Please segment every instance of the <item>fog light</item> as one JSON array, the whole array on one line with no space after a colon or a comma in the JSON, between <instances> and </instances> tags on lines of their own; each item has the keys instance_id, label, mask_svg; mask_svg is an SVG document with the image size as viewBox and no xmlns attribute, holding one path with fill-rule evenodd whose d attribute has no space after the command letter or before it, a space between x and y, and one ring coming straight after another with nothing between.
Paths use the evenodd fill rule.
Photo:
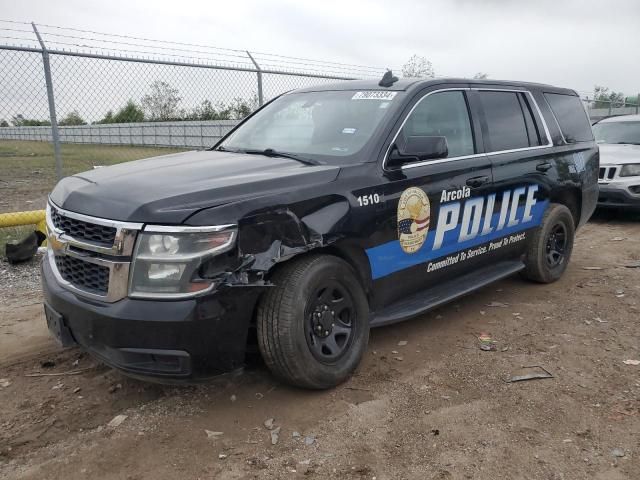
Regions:
<instances>
[{"instance_id":1,"label":"fog light","mask_svg":"<svg viewBox=\"0 0 640 480\"><path fill-rule=\"evenodd\" d=\"M630 186L629 189L633 194L640 194L640 185L633 185L635 186Z\"/></svg>"}]
</instances>

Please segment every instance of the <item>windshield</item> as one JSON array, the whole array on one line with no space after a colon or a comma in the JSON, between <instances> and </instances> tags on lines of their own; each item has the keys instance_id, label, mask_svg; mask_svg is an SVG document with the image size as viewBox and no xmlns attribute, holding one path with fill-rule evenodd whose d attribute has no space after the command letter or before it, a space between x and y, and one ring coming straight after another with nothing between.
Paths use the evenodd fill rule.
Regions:
<instances>
[{"instance_id":1,"label":"windshield","mask_svg":"<svg viewBox=\"0 0 640 480\"><path fill-rule=\"evenodd\" d=\"M597 143L622 144L631 144L640 145L640 121L620 121L618 122L611 122L599 123L593 126L593 130Z\"/></svg>"},{"instance_id":2,"label":"windshield","mask_svg":"<svg viewBox=\"0 0 640 480\"><path fill-rule=\"evenodd\" d=\"M315 92L286 94L277 99L250 118L226 139L219 147L231 151L261 151L269 149L277 152L294 154L304 157L344 157L356 154L364 147L390 110L393 103L398 101L399 92L383 91L321 91Z\"/></svg>"}]
</instances>

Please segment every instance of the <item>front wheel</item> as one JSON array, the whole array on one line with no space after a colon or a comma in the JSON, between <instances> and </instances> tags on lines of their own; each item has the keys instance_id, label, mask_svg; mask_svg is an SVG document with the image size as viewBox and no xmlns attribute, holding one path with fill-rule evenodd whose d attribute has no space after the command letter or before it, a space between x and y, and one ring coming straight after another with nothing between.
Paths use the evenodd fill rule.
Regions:
<instances>
[{"instance_id":1,"label":"front wheel","mask_svg":"<svg viewBox=\"0 0 640 480\"><path fill-rule=\"evenodd\" d=\"M353 269L341 259L328 255L312 255L292 260L281 266L271 279L274 284L266 293L259 303L257 313L257 334L259 347L266 364L273 374L288 383L306 388L323 389L335 386L347 379L357 367L367 346L369 334L367 299Z\"/></svg>"},{"instance_id":2,"label":"front wheel","mask_svg":"<svg viewBox=\"0 0 640 480\"><path fill-rule=\"evenodd\" d=\"M569 209L565 205L551 203L544 215L541 226L535 231L529 241L525 261L525 269L522 274L527 279L542 283L550 283L559 279L566 269L572 252L575 232L573 217Z\"/></svg>"}]
</instances>

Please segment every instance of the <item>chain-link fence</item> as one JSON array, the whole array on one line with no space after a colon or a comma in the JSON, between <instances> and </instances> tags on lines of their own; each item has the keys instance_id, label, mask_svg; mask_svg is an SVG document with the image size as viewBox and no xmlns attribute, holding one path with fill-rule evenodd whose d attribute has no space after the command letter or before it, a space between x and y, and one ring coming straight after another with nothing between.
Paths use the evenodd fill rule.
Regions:
<instances>
[{"instance_id":1,"label":"chain-link fence","mask_svg":"<svg viewBox=\"0 0 640 480\"><path fill-rule=\"evenodd\" d=\"M59 178L96 167L213 145L243 118L265 102L288 90L347 79L381 76L385 69L199 45L171 42L0 19L0 250L7 241L21 239L41 221L48 194Z\"/></svg>"},{"instance_id":2,"label":"chain-link fence","mask_svg":"<svg viewBox=\"0 0 640 480\"><path fill-rule=\"evenodd\" d=\"M635 101L619 100L609 100L600 98L596 100L587 96L582 97L583 102L593 124L594 123L602 119L613 116L626 115L635 115L640 114L640 93L635 97Z\"/></svg>"},{"instance_id":3,"label":"chain-link fence","mask_svg":"<svg viewBox=\"0 0 640 480\"><path fill-rule=\"evenodd\" d=\"M189 44L184 44L52 26L0 20L0 205L0 213L43 209L49 191L60 177L102 166L190 149L210 147L243 118L265 102L288 90L347 79L380 76L385 69Z\"/></svg>"}]
</instances>

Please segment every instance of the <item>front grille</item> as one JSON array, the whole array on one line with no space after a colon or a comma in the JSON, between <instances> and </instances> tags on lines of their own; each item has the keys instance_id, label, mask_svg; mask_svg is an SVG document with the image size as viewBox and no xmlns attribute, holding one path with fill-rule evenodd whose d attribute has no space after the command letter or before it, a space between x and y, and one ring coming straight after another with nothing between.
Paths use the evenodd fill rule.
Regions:
<instances>
[{"instance_id":1,"label":"front grille","mask_svg":"<svg viewBox=\"0 0 640 480\"><path fill-rule=\"evenodd\" d=\"M610 180L614 178L616 174L617 170L618 167L614 166L612 167L600 167L599 170L599 179L602 180Z\"/></svg>"},{"instance_id":2,"label":"front grille","mask_svg":"<svg viewBox=\"0 0 640 480\"><path fill-rule=\"evenodd\" d=\"M71 237L96 243L108 246L112 246L114 244L117 228L90 223L80 220L62 215L53 207L51 207L51 219L55 227Z\"/></svg>"},{"instance_id":3,"label":"front grille","mask_svg":"<svg viewBox=\"0 0 640 480\"><path fill-rule=\"evenodd\" d=\"M64 255L66 256L56 256L55 259L56 266L62 278L77 288L99 295L106 295L108 291L109 279L109 268L84 261L84 260Z\"/></svg>"}]
</instances>

